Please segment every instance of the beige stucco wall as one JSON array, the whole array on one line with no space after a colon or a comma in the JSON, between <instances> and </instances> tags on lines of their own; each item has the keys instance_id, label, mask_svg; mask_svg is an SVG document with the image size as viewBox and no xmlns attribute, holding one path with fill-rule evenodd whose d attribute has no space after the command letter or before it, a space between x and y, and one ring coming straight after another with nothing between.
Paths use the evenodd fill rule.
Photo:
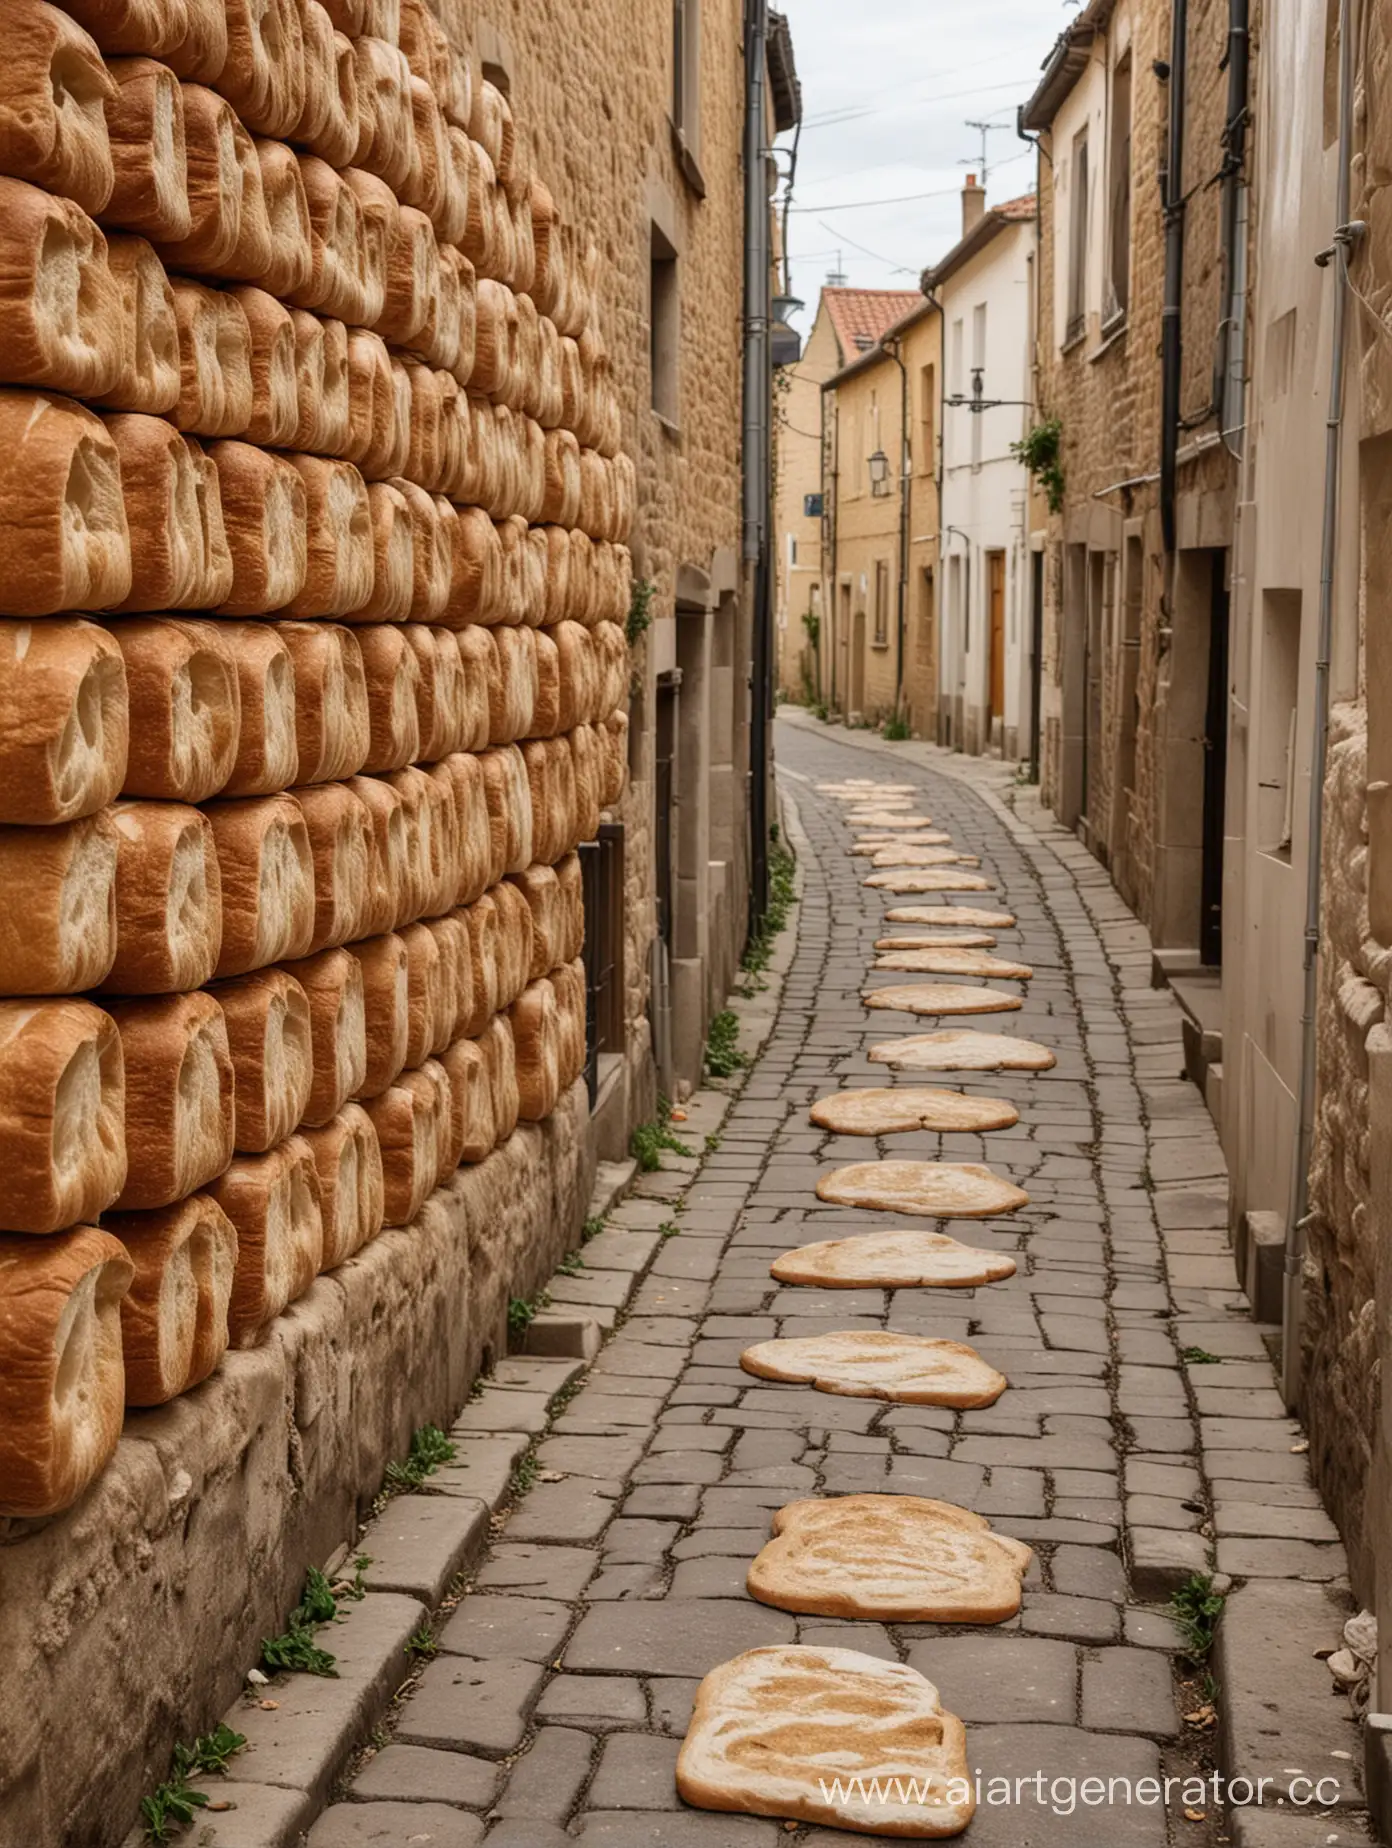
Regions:
<instances>
[{"instance_id":1,"label":"beige stucco wall","mask_svg":"<svg viewBox=\"0 0 1392 1848\"><path fill-rule=\"evenodd\" d=\"M804 514L805 497L822 491L822 384L840 364L838 343L824 299L819 299L816 316L798 362L782 369L775 385L776 500L775 540L777 561L777 590L775 616L778 688L782 696L805 703L819 697L818 666L803 617L810 612L820 616L822 595L822 521Z\"/></svg>"}]
</instances>

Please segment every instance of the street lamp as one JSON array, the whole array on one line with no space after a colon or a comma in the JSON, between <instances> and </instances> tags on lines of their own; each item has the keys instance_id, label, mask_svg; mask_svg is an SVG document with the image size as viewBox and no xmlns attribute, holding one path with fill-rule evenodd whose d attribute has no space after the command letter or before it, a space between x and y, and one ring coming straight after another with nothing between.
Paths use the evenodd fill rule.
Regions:
<instances>
[{"instance_id":1,"label":"street lamp","mask_svg":"<svg viewBox=\"0 0 1392 1848\"><path fill-rule=\"evenodd\" d=\"M889 493L889 459L881 447L868 457L868 468L872 495L881 496Z\"/></svg>"}]
</instances>

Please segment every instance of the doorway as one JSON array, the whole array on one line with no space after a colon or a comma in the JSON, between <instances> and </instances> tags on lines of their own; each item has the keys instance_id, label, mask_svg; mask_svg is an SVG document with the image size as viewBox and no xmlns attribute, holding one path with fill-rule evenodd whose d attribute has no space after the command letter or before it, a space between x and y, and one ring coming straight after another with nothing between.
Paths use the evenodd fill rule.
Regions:
<instances>
[{"instance_id":1,"label":"doorway","mask_svg":"<svg viewBox=\"0 0 1392 1848\"><path fill-rule=\"evenodd\" d=\"M1005 554L1003 550L993 550L986 553L987 574L989 667L988 672L988 743L998 743L1004 727L1005 709Z\"/></svg>"},{"instance_id":2,"label":"doorway","mask_svg":"<svg viewBox=\"0 0 1392 1848\"><path fill-rule=\"evenodd\" d=\"M1220 967L1222 960L1222 908L1227 742L1230 593L1227 580L1227 552L1214 549L1210 554L1210 615L1207 684L1204 733L1203 828L1200 927L1200 959L1205 966Z\"/></svg>"},{"instance_id":3,"label":"doorway","mask_svg":"<svg viewBox=\"0 0 1392 1848\"><path fill-rule=\"evenodd\" d=\"M866 617L864 608L857 608L854 614L851 643L851 657L849 669L848 716L862 714L864 702L865 645Z\"/></svg>"},{"instance_id":4,"label":"doorway","mask_svg":"<svg viewBox=\"0 0 1392 1848\"><path fill-rule=\"evenodd\" d=\"M846 581L839 586L839 613L836 628L836 653L833 671L835 681L832 704L835 710L838 703L836 696L839 692L843 713L849 712L851 706L848 675L851 629L851 585Z\"/></svg>"}]
</instances>

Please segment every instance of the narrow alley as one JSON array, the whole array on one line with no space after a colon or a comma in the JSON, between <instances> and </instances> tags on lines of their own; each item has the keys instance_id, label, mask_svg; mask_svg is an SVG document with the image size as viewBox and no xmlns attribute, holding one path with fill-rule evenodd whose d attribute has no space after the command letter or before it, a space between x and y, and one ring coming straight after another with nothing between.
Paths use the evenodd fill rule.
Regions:
<instances>
[{"instance_id":1,"label":"narrow alley","mask_svg":"<svg viewBox=\"0 0 1392 1848\"><path fill-rule=\"evenodd\" d=\"M674 1773L700 1678L748 1649L796 1642L908 1663L966 1725L966 1762L983 1780L970 1840L978 1847L1366 1841L1350 1771L1357 1730L1311 1650L1338 1634L1327 1592L1344 1574L1343 1552L1306 1479L1298 1426L1284 1418L1263 1343L1232 1290L1214 1133L1197 1091L1180 1077L1174 1002L1151 988L1145 938L1084 850L1005 807L1000 768L945 775L800 719L779 724L779 765L802 890L780 958L787 969L771 1033L733 1101L703 1090L676 1128L708 1152L641 1177L582 1252L569 1301L616 1305L638 1286L594 1363L510 1360L465 1409L445 1496L526 1488L493 1524L487 1553L437 1627L438 1650L308 1837L313 1848L428 1840L433 1847L758 1848L785 1840L827 1848L843 1833L686 1807ZM799 1618L748 1597L745 1577L785 1503L865 1492L933 1498L973 1512L1034 1551L1019 1615L989 1626ZM982 1164L1029 1195L1017 1213L934 1227L1017 1264L1015 1276L973 1290L823 1290L775 1283L769 1267L789 1249L906 1220L817 1200L818 1178L875 1157ZM860 992L904 977L870 972L889 911L931 905L944 923L963 905L1014 916L983 935L1034 971L1028 982L992 981L1023 1005L974 1023L1050 1049L1050 1069L925 1075L873 1062L870 1049L936 1023L867 1010ZM881 1329L968 1343L1010 1383L994 1406L961 1412L755 1379L740 1363L752 1343ZM915 809L979 862L990 893L906 897L866 885L849 779L912 789ZM835 1135L808 1120L819 1098L884 1084L941 1084L1013 1104L1019 1123L982 1134ZM1203 1679L1167 1604L1193 1575L1213 1570L1245 1584L1228 1606L1222 1751ZM233 1777L310 1788L309 1758L295 1771L296 1741L315 1737L314 1768L332 1768L292 1685L276 1711L229 1716L250 1738ZM1232 1837L1199 1786L1220 1763L1230 1777L1334 1779L1301 1815L1236 1810ZM438 1583L441 1540L411 1526L413 1496L391 1505L377 1527L407 1536L393 1563L368 1567L370 1584ZM1127 1780L1130 1799L1090 1803L1077 1789L1088 1779Z\"/></svg>"}]
</instances>

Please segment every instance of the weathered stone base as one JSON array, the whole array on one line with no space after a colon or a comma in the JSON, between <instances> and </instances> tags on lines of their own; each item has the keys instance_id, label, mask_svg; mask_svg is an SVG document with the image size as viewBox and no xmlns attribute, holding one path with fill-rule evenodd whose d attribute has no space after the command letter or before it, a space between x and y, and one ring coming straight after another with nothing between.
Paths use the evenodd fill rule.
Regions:
<instances>
[{"instance_id":1,"label":"weathered stone base","mask_svg":"<svg viewBox=\"0 0 1392 1848\"><path fill-rule=\"evenodd\" d=\"M403 1456L417 1427L454 1421L476 1373L506 1351L508 1298L533 1294L578 1236L595 1169L583 1083L576 1085L545 1124L522 1127L483 1164L462 1170L432 1197L415 1224L384 1233L352 1261L318 1280L253 1352L229 1355L209 1383L164 1408L131 1414L113 1463L75 1508L49 1523L0 1523L0 1842L7 1848L109 1848L124 1837L142 1794L166 1775L172 1744L208 1728L229 1707L267 1636L278 1633L302 1589L305 1571L351 1541L391 1459Z\"/></svg>"}]
</instances>

